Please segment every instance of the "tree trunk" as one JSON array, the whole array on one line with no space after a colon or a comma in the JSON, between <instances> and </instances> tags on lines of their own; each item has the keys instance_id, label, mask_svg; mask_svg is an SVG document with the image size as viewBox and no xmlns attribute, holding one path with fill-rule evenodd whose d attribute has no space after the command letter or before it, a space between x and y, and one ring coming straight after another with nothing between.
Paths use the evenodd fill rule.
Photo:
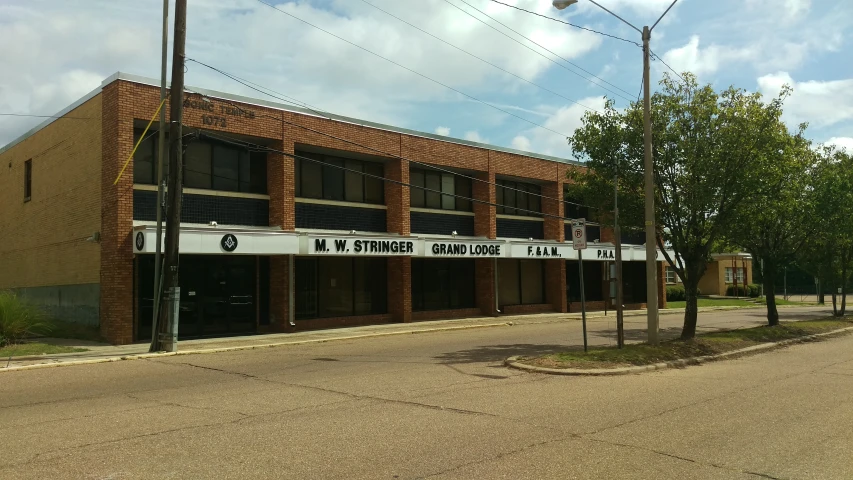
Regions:
<instances>
[{"instance_id":1,"label":"tree trunk","mask_svg":"<svg viewBox=\"0 0 853 480\"><path fill-rule=\"evenodd\" d=\"M765 293L767 317L769 326L775 326L779 324L779 316L775 298L775 285L777 270L774 264L770 262L766 262L762 272L763 276L763 281Z\"/></svg>"},{"instance_id":2,"label":"tree trunk","mask_svg":"<svg viewBox=\"0 0 853 480\"><path fill-rule=\"evenodd\" d=\"M847 272L848 274L847 261L848 257L845 255L843 259L845 263L842 269L841 295L841 308L839 314L836 316L842 317L845 315L846 309L846 296L848 280Z\"/></svg>"},{"instance_id":3,"label":"tree trunk","mask_svg":"<svg viewBox=\"0 0 853 480\"><path fill-rule=\"evenodd\" d=\"M837 306L837 297L834 291L832 294L833 314L835 316L839 316Z\"/></svg>"},{"instance_id":4,"label":"tree trunk","mask_svg":"<svg viewBox=\"0 0 853 480\"><path fill-rule=\"evenodd\" d=\"M683 329L680 337L683 341L695 338L698 318L698 281L691 278L685 281L686 305Z\"/></svg>"}]
</instances>

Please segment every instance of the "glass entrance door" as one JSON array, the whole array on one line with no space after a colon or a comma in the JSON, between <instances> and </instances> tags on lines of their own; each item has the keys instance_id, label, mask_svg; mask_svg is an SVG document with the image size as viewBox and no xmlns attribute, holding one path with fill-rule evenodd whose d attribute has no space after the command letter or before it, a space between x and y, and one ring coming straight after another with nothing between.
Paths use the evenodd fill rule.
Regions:
<instances>
[{"instance_id":1,"label":"glass entrance door","mask_svg":"<svg viewBox=\"0 0 853 480\"><path fill-rule=\"evenodd\" d=\"M256 333L258 305L257 293L257 258L249 256L208 256L186 255L181 257L180 276L181 294L179 339ZM139 262L139 304L138 339L150 339L151 319L151 297L153 278L153 256L142 256Z\"/></svg>"}]
</instances>

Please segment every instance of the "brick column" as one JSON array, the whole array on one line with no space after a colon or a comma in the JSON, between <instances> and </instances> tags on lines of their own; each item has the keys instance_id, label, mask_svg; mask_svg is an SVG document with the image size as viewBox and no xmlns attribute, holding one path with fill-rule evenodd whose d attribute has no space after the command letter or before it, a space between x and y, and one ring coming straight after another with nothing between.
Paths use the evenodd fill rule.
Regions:
<instances>
[{"instance_id":1,"label":"brick column","mask_svg":"<svg viewBox=\"0 0 853 480\"><path fill-rule=\"evenodd\" d=\"M394 322L412 322L411 267L411 257L389 257L387 266L388 296L388 311L391 315ZM410 188L396 183L385 182L386 217L387 231L404 236L410 236ZM393 159L385 163L385 178L409 184L409 161L401 159Z\"/></svg>"},{"instance_id":2,"label":"brick column","mask_svg":"<svg viewBox=\"0 0 853 480\"><path fill-rule=\"evenodd\" d=\"M476 304L483 315L497 316L498 314L495 304L496 287L495 278L494 259L475 259L475 290ZM473 206L475 226L475 235L492 239L496 239L496 208L489 204L474 202ZM472 194L475 199L494 204L496 200L495 179L495 171L491 169L487 172L479 172L474 175L479 181L472 181Z\"/></svg>"},{"instance_id":3,"label":"brick column","mask_svg":"<svg viewBox=\"0 0 853 480\"><path fill-rule=\"evenodd\" d=\"M133 210L133 163L132 159L117 185L113 184L133 148L133 122L129 110L130 86L122 82L114 82L103 89L102 118L102 167L101 192L100 333L109 342L115 344L127 344L133 342L133 313L134 309L133 280L133 250L131 237Z\"/></svg>"},{"instance_id":4,"label":"brick column","mask_svg":"<svg viewBox=\"0 0 853 480\"><path fill-rule=\"evenodd\" d=\"M658 296L658 305L659 309L663 309L667 307L666 294L666 283L665 268L668 262L658 262L657 276Z\"/></svg>"},{"instance_id":5,"label":"brick column","mask_svg":"<svg viewBox=\"0 0 853 480\"><path fill-rule=\"evenodd\" d=\"M475 215L475 235L492 239L496 239L496 208L492 205L477 202L473 202L473 211ZM481 181L473 181L472 189L474 199L494 204L496 202L495 177L495 173L493 169L488 172L478 172L474 177Z\"/></svg>"},{"instance_id":6,"label":"brick column","mask_svg":"<svg viewBox=\"0 0 853 480\"><path fill-rule=\"evenodd\" d=\"M269 225L291 231L295 229L294 176L294 158L277 153L267 153L267 187L270 198L269 205ZM278 332L293 331L289 323L289 292L290 288L289 279L290 256L270 256L269 280L270 292L269 304L270 324L270 330ZM270 147L276 150L293 153L294 146L292 141L277 141Z\"/></svg>"},{"instance_id":7,"label":"brick column","mask_svg":"<svg viewBox=\"0 0 853 480\"><path fill-rule=\"evenodd\" d=\"M563 196L563 181L545 183L542 188L542 210L545 215L554 215L544 217L544 239L561 242L565 240L564 208L564 204L561 200ZM564 313L568 311L568 305L566 291L567 286L566 275L566 260L545 259L546 297L546 302L552 305L555 311Z\"/></svg>"}]
</instances>

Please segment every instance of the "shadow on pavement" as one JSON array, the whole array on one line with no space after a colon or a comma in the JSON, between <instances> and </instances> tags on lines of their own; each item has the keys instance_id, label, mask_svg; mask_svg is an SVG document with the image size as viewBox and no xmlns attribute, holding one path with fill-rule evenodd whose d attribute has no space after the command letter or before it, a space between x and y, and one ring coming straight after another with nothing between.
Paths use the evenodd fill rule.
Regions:
<instances>
[{"instance_id":1,"label":"shadow on pavement","mask_svg":"<svg viewBox=\"0 0 853 480\"><path fill-rule=\"evenodd\" d=\"M574 346L560 345L511 344L513 345L494 345L478 347L470 349L444 353L434 358L444 363L471 363L494 362L503 362L507 357L520 355L525 356L535 356L561 352L574 348Z\"/></svg>"},{"instance_id":2,"label":"shadow on pavement","mask_svg":"<svg viewBox=\"0 0 853 480\"><path fill-rule=\"evenodd\" d=\"M626 341L647 341L647 330L644 328L640 329L624 329L624 337ZM659 337L663 339L670 339L679 337L681 333L681 327L659 328ZM611 338L615 341L618 332L614 329L608 329L595 332L595 335L600 337Z\"/></svg>"}]
</instances>

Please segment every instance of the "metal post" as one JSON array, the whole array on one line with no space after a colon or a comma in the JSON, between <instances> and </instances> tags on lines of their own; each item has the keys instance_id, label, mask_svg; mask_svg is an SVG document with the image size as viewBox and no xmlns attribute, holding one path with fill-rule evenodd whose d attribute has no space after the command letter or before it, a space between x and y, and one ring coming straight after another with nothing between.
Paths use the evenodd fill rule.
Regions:
<instances>
[{"instance_id":1,"label":"metal post","mask_svg":"<svg viewBox=\"0 0 853 480\"><path fill-rule=\"evenodd\" d=\"M289 266L288 271L289 275L288 286L289 286L288 320L291 327L295 326L295 274L295 255L291 255L289 259Z\"/></svg>"},{"instance_id":2,"label":"metal post","mask_svg":"<svg viewBox=\"0 0 853 480\"><path fill-rule=\"evenodd\" d=\"M615 254L615 270L616 304L617 326L617 346L621 349L624 345L623 303L622 271L621 234L619 223L618 196L618 173L614 173L614 242L616 251Z\"/></svg>"},{"instance_id":3,"label":"metal post","mask_svg":"<svg viewBox=\"0 0 853 480\"><path fill-rule=\"evenodd\" d=\"M650 83L649 79L650 61L650 51L649 47L650 29L646 25L643 29L643 71L644 93L644 129L645 159L644 163L645 193L645 217L646 251L647 310L647 325L648 343L657 345L659 324L658 313L657 268L656 234L654 204L654 177L652 151L652 138L650 104Z\"/></svg>"},{"instance_id":4,"label":"metal post","mask_svg":"<svg viewBox=\"0 0 853 480\"><path fill-rule=\"evenodd\" d=\"M582 250L578 250L579 272L579 278L582 314L583 339L584 347L584 351L588 352L587 326L586 318L585 299L584 280L583 269Z\"/></svg>"},{"instance_id":5,"label":"metal post","mask_svg":"<svg viewBox=\"0 0 853 480\"><path fill-rule=\"evenodd\" d=\"M182 132L183 97L185 56L187 0L176 0L175 7L174 39L172 67L170 130L169 195L166 229L166 243L164 268L165 286L168 290L168 305L163 306L161 318L170 320L161 322L160 332L172 339L171 352L176 349L179 314L180 290L179 285L179 242L182 196L182 151L183 147Z\"/></svg>"},{"instance_id":6,"label":"metal post","mask_svg":"<svg viewBox=\"0 0 853 480\"><path fill-rule=\"evenodd\" d=\"M162 224L164 191L163 174L163 166L166 153L166 137L165 133L166 125L166 109L164 105L160 110L158 144L157 185L158 185L156 221L156 239L154 269L152 328L151 342L149 351L153 352L159 350L157 331L158 318L162 291L162 252ZM160 95L161 103L167 96L168 24L169 0L163 0L163 7L162 45L161 58L161 84Z\"/></svg>"}]
</instances>

